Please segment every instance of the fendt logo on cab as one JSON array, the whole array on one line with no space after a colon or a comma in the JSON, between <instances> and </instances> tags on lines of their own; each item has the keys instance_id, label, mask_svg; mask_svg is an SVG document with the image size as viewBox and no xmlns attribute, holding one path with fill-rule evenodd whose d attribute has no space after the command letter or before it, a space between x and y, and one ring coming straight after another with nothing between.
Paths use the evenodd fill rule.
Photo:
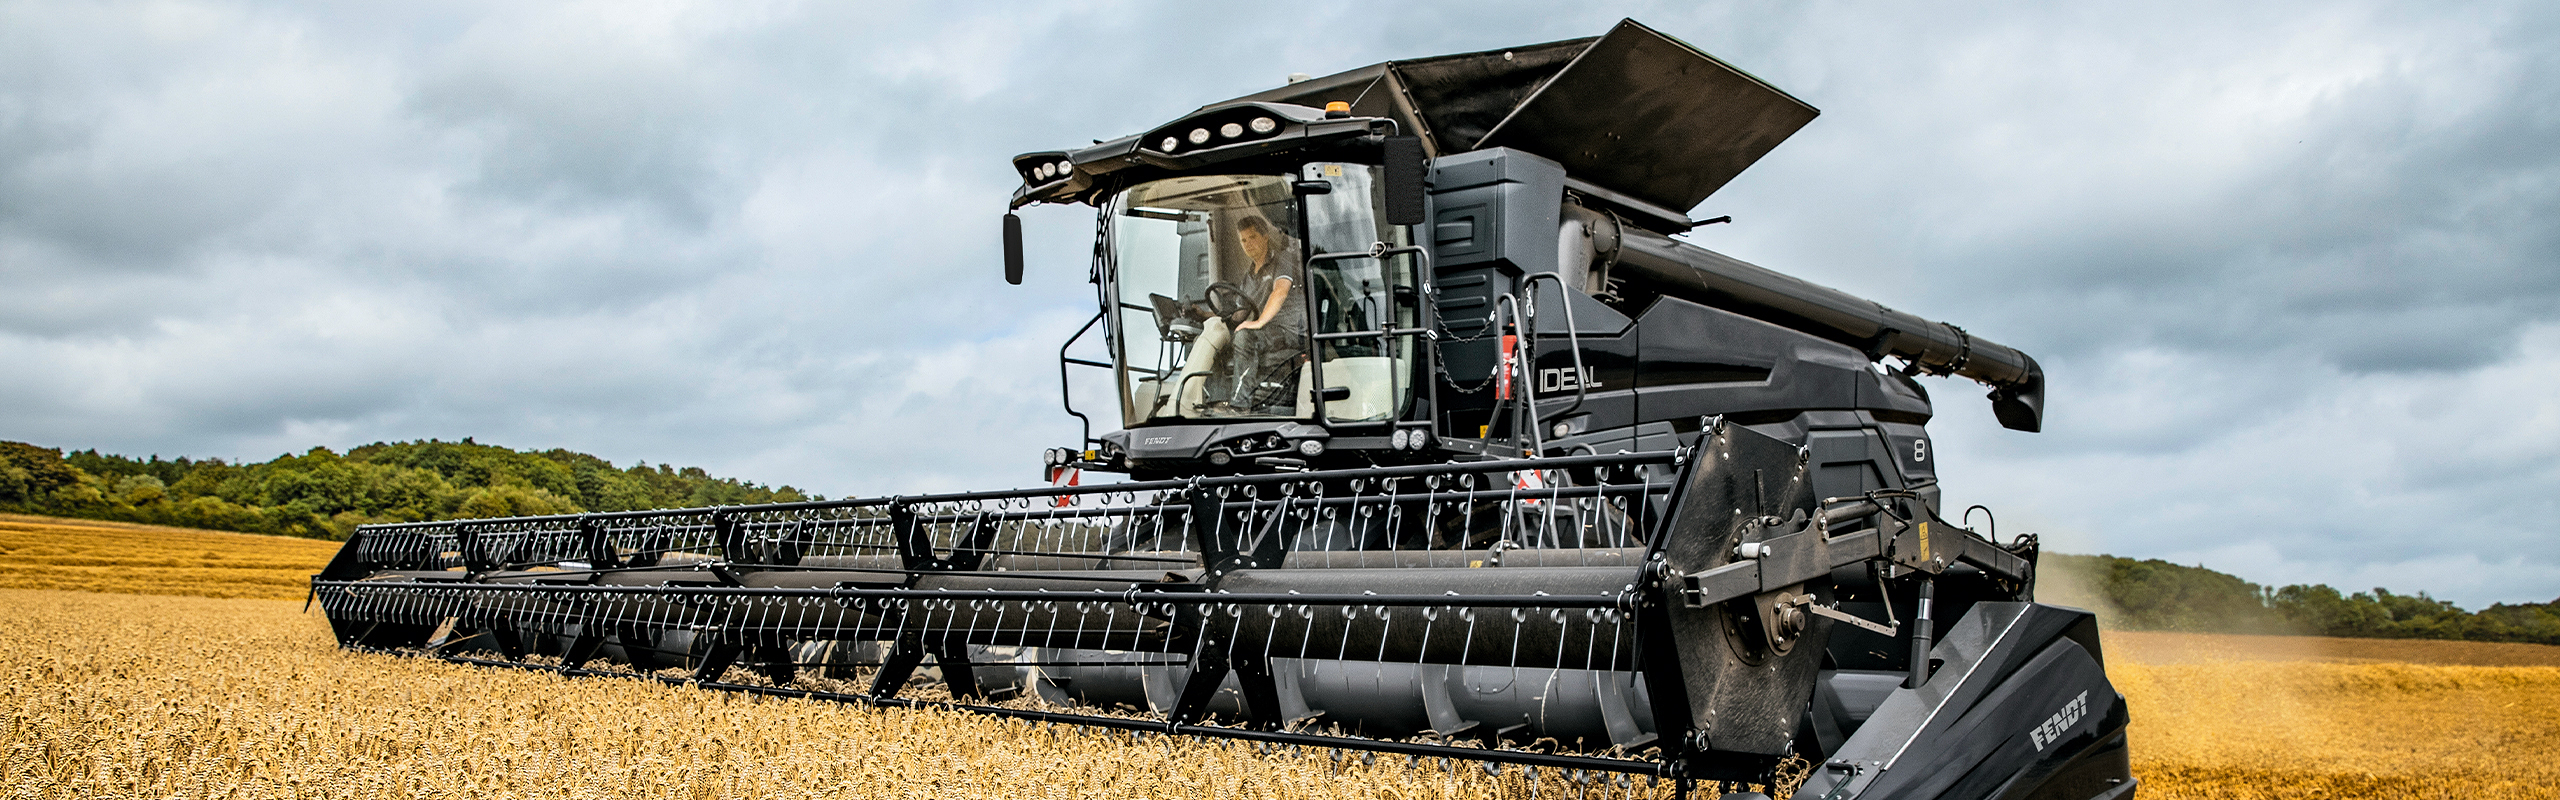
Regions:
<instances>
[{"instance_id":1,"label":"fendt logo on cab","mask_svg":"<svg viewBox=\"0 0 2560 800\"><path fill-rule=\"evenodd\" d=\"M2087 709L2087 691L2083 690L2075 699L2066 704L2043 723L2031 731L2031 739L2039 752L2047 745L2059 740L2063 734L2084 717Z\"/></svg>"}]
</instances>

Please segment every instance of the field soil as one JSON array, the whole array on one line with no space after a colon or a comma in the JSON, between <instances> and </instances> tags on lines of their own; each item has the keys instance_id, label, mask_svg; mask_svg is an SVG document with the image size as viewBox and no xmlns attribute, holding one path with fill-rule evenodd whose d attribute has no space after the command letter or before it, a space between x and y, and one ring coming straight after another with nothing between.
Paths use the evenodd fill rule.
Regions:
<instances>
[{"instance_id":1,"label":"field soil","mask_svg":"<svg viewBox=\"0 0 2560 800\"><path fill-rule=\"evenodd\" d=\"M335 650L324 619L295 602L217 597L302 598L304 581L334 553L335 543L32 517L0 517L0 586L79 590L0 589L0 747L0 798L325 797L953 797L1096 798L1577 797L1551 774L1534 789L1516 768L1499 775L1392 757L1336 762L1323 753L1098 733L934 711L879 710L807 701L763 699L632 681L576 679ZM2111 677L2132 703L2134 764L2144 798L2560 797L2560 646L2113 632L2104 634ZM1640 783L1587 790L1588 796L1668 796Z\"/></svg>"}]
</instances>

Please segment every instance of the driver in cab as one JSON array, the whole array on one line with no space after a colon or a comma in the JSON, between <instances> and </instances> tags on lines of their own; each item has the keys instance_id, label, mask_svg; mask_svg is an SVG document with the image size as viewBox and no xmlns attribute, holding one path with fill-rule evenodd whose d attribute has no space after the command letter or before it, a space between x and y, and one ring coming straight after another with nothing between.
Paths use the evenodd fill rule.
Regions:
<instances>
[{"instance_id":1,"label":"driver in cab","mask_svg":"<svg viewBox=\"0 0 2560 800\"><path fill-rule=\"evenodd\" d=\"M1244 215L1236 219L1234 240L1245 263L1245 274L1236 282L1245 302L1238 307L1206 320L1183 370L1183 379L1213 371L1234 374L1248 383L1269 368L1294 359L1302 351L1305 314L1303 292L1298 290L1298 261L1288 240L1260 215ZM1272 394L1248 385L1224 392L1215 386L1209 393L1213 411L1220 401L1236 406L1247 405L1254 396ZM1295 374L1281 375L1283 384Z\"/></svg>"}]
</instances>

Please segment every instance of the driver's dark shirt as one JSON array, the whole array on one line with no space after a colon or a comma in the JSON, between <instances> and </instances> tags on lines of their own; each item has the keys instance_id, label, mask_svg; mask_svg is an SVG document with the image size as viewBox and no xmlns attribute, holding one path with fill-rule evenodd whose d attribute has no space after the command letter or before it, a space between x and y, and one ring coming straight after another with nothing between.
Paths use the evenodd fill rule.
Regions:
<instances>
[{"instance_id":1,"label":"driver's dark shirt","mask_svg":"<svg viewBox=\"0 0 2560 800\"><path fill-rule=\"evenodd\" d=\"M1294 379L1295 373L1282 366L1305 352L1306 298L1308 292L1294 247L1273 247L1269 269L1247 273L1239 287L1253 304L1246 321L1258 316L1282 277L1289 278L1291 285L1281 305L1263 327L1256 329L1238 329L1234 335L1234 355L1227 360L1228 367L1257 381ZM1281 396L1258 393L1250 396L1261 398L1261 402L1279 402ZM1266 372L1276 368L1284 370L1276 373Z\"/></svg>"},{"instance_id":2,"label":"driver's dark shirt","mask_svg":"<svg viewBox=\"0 0 2560 800\"><path fill-rule=\"evenodd\" d=\"M1290 278L1291 286L1279 310L1265 325L1265 329L1295 335L1304 329L1306 316L1304 299L1308 291L1293 254L1275 251L1273 257L1278 263L1265 270L1248 274L1240 287L1252 303L1247 321L1258 316L1268 300L1280 277Z\"/></svg>"}]
</instances>

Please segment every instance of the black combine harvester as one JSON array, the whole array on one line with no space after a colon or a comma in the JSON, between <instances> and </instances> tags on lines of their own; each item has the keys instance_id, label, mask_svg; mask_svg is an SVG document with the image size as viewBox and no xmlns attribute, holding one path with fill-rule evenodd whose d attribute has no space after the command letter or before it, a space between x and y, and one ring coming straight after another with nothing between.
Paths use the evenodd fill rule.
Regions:
<instances>
[{"instance_id":1,"label":"black combine harvester","mask_svg":"<svg viewBox=\"0 0 2560 800\"><path fill-rule=\"evenodd\" d=\"M1093 273L1101 311L1061 349L1061 366L1106 369L1119 395L1120 429L1048 453L1049 468L1127 473L1126 483L784 504L363 526L312 586L344 647L901 707L942 705L1005 717L1418 758L1450 758L1627 788L1628 777L1769 784L1792 755L1811 764L1798 798L2130 798L2125 703L2107 679L2091 614L2033 602L2036 540L1997 541L1942 518L1919 373L1979 380L2004 427L2039 429L2043 376L2020 351L1678 241L1688 210L1817 115L1814 108L1690 46L1628 20L1602 37L1374 65L1208 106L1140 135L1013 159L1024 182L1012 205L1083 203L1100 210ZM1008 278L1023 268L1018 220L1006 215ZM1109 360L1071 355L1097 325Z\"/></svg>"}]
</instances>

